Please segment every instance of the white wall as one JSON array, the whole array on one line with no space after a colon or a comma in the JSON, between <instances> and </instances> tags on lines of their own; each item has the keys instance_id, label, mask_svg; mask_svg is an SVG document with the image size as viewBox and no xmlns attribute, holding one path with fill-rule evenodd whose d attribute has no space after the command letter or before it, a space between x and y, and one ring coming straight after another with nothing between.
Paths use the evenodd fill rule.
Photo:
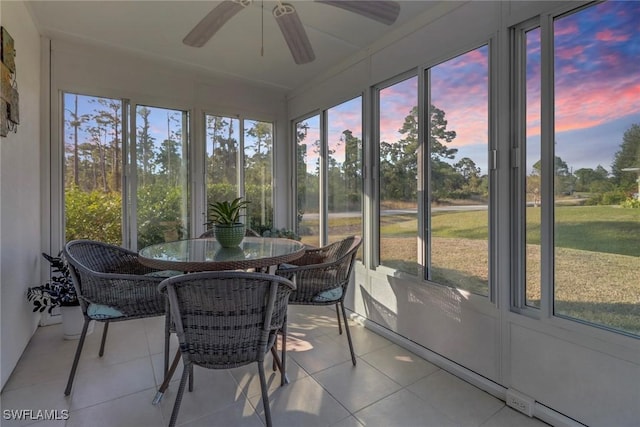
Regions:
<instances>
[{"instance_id":1,"label":"white wall","mask_svg":"<svg viewBox=\"0 0 640 427\"><path fill-rule=\"evenodd\" d=\"M27 302L25 295L26 288L40 284L41 242L40 219L40 125L40 38L23 2L3 1L0 5L0 21L14 39L16 51L16 64L20 122L16 132L0 139L0 298L1 302L0 325L0 363L2 387L4 386L37 325L39 315L34 315L31 304Z\"/></svg>"},{"instance_id":2,"label":"white wall","mask_svg":"<svg viewBox=\"0 0 640 427\"><path fill-rule=\"evenodd\" d=\"M508 27L567 4L562 2L504 2L443 3L439 8L440 16L422 16L423 24L365 55L359 56L294 92L289 97L290 120L300 117L314 110L328 108L401 73L433 65L491 40L498 86L493 94L498 101L499 118L497 127L498 161L496 211L501 225L496 232L497 288L496 302L401 275L383 267L377 267L375 271L358 266L353 295L346 301L371 327L383 332L444 367L452 370L504 399L506 388L514 388L536 399L535 415L554 423L571 422L561 414L592 426L637 426L640 418L640 340L557 318L536 320L510 311L510 261L509 152L509 62ZM365 146L373 142L365 135Z\"/></svg>"}]
</instances>

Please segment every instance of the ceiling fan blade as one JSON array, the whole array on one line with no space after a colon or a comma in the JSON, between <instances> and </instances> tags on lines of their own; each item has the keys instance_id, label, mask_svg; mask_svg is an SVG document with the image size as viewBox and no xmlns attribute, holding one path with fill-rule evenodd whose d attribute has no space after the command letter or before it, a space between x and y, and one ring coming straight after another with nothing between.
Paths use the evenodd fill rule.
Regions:
<instances>
[{"instance_id":1,"label":"ceiling fan blade","mask_svg":"<svg viewBox=\"0 0 640 427\"><path fill-rule=\"evenodd\" d=\"M273 14L279 26L296 64L305 64L311 62L315 59L315 54L307 35L295 8L291 4L285 3L279 3L273 10Z\"/></svg>"},{"instance_id":2,"label":"ceiling fan blade","mask_svg":"<svg viewBox=\"0 0 640 427\"><path fill-rule=\"evenodd\" d=\"M250 4L250 0L225 0L217 6L206 15L189 33L183 40L184 44L194 47L201 47L228 21L240 11Z\"/></svg>"},{"instance_id":3,"label":"ceiling fan blade","mask_svg":"<svg viewBox=\"0 0 640 427\"><path fill-rule=\"evenodd\" d=\"M400 10L400 6L396 1L368 0L316 0L317 2L334 6L372 19L387 25L390 25L394 23L398 17Z\"/></svg>"}]
</instances>

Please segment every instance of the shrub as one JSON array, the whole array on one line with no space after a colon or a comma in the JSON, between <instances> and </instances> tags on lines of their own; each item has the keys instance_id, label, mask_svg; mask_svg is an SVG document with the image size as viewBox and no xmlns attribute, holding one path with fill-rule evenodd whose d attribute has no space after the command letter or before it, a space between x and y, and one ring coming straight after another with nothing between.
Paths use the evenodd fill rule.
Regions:
<instances>
[{"instance_id":1,"label":"shrub","mask_svg":"<svg viewBox=\"0 0 640 427\"><path fill-rule=\"evenodd\" d=\"M634 198L635 197L630 197L625 200L621 203L621 207L625 208L629 208L640 209L640 199Z\"/></svg>"}]
</instances>

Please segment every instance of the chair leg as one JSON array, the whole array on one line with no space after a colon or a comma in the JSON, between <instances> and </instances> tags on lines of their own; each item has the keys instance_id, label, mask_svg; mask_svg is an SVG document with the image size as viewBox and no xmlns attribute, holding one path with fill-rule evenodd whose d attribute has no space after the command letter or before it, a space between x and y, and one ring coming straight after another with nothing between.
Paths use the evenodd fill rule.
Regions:
<instances>
[{"instance_id":1,"label":"chair leg","mask_svg":"<svg viewBox=\"0 0 640 427\"><path fill-rule=\"evenodd\" d=\"M99 357L102 357L104 353L104 349L109 326L109 321L105 321L104 324L103 331L99 353Z\"/></svg>"},{"instance_id":2,"label":"chair leg","mask_svg":"<svg viewBox=\"0 0 640 427\"><path fill-rule=\"evenodd\" d=\"M278 333L276 333L276 338L273 345L272 349L271 349L274 356L272 360L272 369L274 372L278 369L278 365L276 357L277 355L277 345L278 341L277 336Z\"/></svg>"},{"instance_id":3,"label":"chair leg","mask_svg":"<svg viewBox=\"0 0 640 427\"><path fill-rule=\"evenodd\" d=\"M82 351L88 328L91 319L85 317L84 323L80 338L77 347L74 359L65 390L64 394L67 396L70 394L73 382L80 357Z\"/></svg>"},{"instance_id":4,"label":"chair leg","mask_svg":"<svg viewBox=\"0 0 640 427\"><path fill-rule=\"evenodd\" d=\"M346 333L348 340L351 356L352 362L355 367L356 365L356 358L352 342L352 340L348 323L348 321L345 308L343 302L340 302L341 307L342 311L342 316L344 321Z\"/></svg>"},{"instance_id":5,"label":"chair leg","mask_svg":"<svg viewBox=\"0 0 640 427\"><path fill-rule=\"evenodd\" d=\"M281 386L290 383L287 376L286 365L286 349L287 327L287 320L286 315L282 327L282 339L281 362ZM277 338L276 341L277 343Z\"/></svg>"},{"instance_id":6,"label":"chair leg","mask_svg":"<svg viewBox=\"0 0 640 427\"><path fill-rule=\"evenodd\" d=\"M339 303L336 303L336 313L338 324L339 329L339 333L340 335L343 333L341 323L339 308Z\"/></svg>"},{"instance_id":7,"label":"chair leg","mask_svg":"<svg viewBox=\"0 0 640 427\"><path fill-rule=\"evenodd\" d=\"M194 379L193 368L193 364L190 364L189 369L189 392L191 392L193 391Z\"/></svg>"},{"instance_id":8,"label":"chair leg","mask_svg":"<svg viewBox=\"0 0 640 427\"><path fill-rule=\"evenodd\" d=\"M169 367L169 363L170 341L170 325L171 321L170 316L168 310L165 316L165 332L164 355L164 373L166 377Z\"/></svg>"},{"instance_id":9,"label":"chair leg","mask_svg":"<svg viewBox=\"0 0 640 427\"><path fill-rule=\"evenodd\" d=\"M187 378L189 374L191 365L187 366L184 366L182 375L175 401L170 420L169 427L175 427L177 419L184 391L186 384Z\"/></svg>"},{"instance_id":10,"label":"chair leg","mask_svg":"<svg viewBox=\"0 0 640 427\"><path fill-rule=\"evenodd\" d=\"M258 361L258 366L260 381L262 395L263 403L265 413L266 427L272 427L271 414L269 400L268 392L265 375L264 368L262 361Z\"/></svg>"}]
</instances>

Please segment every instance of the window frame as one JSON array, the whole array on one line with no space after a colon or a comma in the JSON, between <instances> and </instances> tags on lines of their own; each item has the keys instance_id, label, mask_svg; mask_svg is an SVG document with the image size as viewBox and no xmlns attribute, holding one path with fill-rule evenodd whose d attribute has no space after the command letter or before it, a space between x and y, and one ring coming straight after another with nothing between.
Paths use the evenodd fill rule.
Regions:
<instances>
[{"instance_id":1,"label":"window frame","mask_svg":"<svg viewBox=\"0 0 640 427\"><path fill-rule=\"evenodd\" d=\"M360 110L362 131L361 140L362 144L361 161L361 171L362 181L361 186L362 202L362 213L365 218L362 222L362 234L366 234L367 224L367 218L365 214L368 202L366 194L367 180L366 168L367 158L367 147L366 136L368 132L365 112L366 98L363 92L344 98L337 102L297 117L291 120L291 129L293 152L292 158L293 172L292 186L294 213L294 218L297 218L298 202L296 195L298 186L297 137L297 125L311 118L318 116L319 120L320 155L319 164L320 171L319 176L319 246L328 245L329 234L328 191L328 144L328 111L354 99L361 98L361 106ZM294 229L298 232L298 223L295 219Z\"/></svg>"},{"instance_id":2,"label":"window frame","mask_svg":"<svg viewBox=\"0 0 640 427\"><path fill-rule=\"evenodd\" d=\"M233 114L218 112L216 113L205 110L199 115L202 122L197 128L201 132L201 146L193 147L193 151L198 161L196 162L200 171L194 171L194 176L198 176L201 180L200 191L195 192L201 200L202 221L196 221L194 224L194 235L201 235L205 230L208 210L207 201L207 184L208 180L206 167L207 155L207 116L227 118L234 120L238 120L238 151L236 169L237 167L237 197L245 197L245 126L245 122L249 121L267 123L271 124L272 130L272 141L270 170L272 189L270 199L272 210L272 216L271 220L274 227L276 226L275 219L276 215L275 196L275 165L277 133L277 124L275 120L271 119L256 118L249 114Z\"/></svg>"},{"instance_id":3,"label":"window frame","mask_svg":"<svg viewBox=\"0 0 640 427\"><path fill-rule=\"evenodd\" d=\"M513 221L512 228L513 233L511 262L510 311L565 330L582 333L587 337L607 340L622 344L629 338L637 340L638 336L623 330L582 319L556 314L554 309L555 299L555 210L554 187L555 133L555 63L554 22L563 16L578 13L585 9L595 6L602 2L579 2L575 4L563 5L551 11L514 25L510 27L510 75L512 80L510 101L513 113L511 117L510 130L513 141L518 141L511 148L511 166L514 185L510 190L510 210L512 218L523 218L519 214L526 199L523 183L526 179L526 151L522 143L526 126L526 115L523 102L526 90L523 65L527 47L523 43L525 31L540 27L541 70L540 85L541 170L540 197L541 202L540 259L541 266L540 277L540 308L526 304L526 285L524 277L527 262L524 247L526 243L525 224L521 219Z\"/></svg>"}]
</instances>

